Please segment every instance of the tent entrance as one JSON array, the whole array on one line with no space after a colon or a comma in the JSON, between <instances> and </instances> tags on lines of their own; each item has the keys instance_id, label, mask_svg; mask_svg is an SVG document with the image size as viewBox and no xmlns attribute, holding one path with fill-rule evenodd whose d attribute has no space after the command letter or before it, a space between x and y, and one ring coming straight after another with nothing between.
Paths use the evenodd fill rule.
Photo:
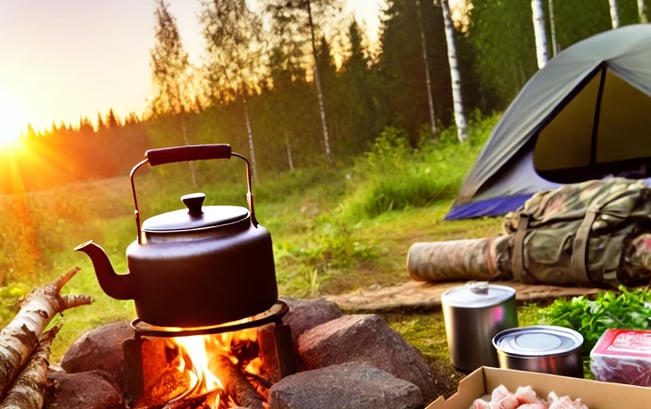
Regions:
<instances>
[{"instance_id":1,"label":"tent entrance","mask_svg":"<svg viewBox=\"0 0 651 409\"><path fill-rule=\"evenodd\" d=\"M620 77L605 64L599 73L593 76L539 133L536 141L533 160L534 168L543 178L560 183L568 183L597 178L610 174L617 174L637 169L645 165L651 165L651 133L648 122L639 118L651 118L651 98Z\"/></svg>"}]
</instances>

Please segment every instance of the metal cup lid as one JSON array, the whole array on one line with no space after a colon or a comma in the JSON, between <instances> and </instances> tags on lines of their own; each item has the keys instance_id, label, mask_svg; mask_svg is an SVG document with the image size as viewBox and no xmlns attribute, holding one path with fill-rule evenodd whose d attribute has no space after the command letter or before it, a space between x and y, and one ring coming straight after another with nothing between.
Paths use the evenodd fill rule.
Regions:
<instances>
[{"instance_id":1,"label":"metal cup lid","mask_svg":"<svg viewBox=\"0 0 651 409\"><path fill-rule=\"evenodd\" d=\"M515 297L515 290L511 287L499 285L494 285L484 281L471 281L462 286L452 288L447 290L442 294L441 299L442 304L455 307L470 308L478 308L495 306L511 298Z\"/></svg>"}]
</instances>

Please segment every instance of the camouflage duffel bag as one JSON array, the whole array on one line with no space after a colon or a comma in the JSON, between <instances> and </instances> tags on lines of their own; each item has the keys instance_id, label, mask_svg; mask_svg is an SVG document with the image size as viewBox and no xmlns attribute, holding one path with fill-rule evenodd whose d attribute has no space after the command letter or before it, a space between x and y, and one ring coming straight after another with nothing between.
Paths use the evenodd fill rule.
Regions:
<instances>
[{"instance_id":1,"label":"camouflage duffel bag","mask_svg":"<svg viewBox=\"0 0 651 409\"><path fill-rule=\"evenodd\" d=\"M510 236L511 266L514 279L527 283L537 283L607 287L615 287L621 284L631 287L649 282L649 270L639 263L631 262L632 257L639 257L635 254L636 238L651 231L651 191L642 180L632 180L620 178L610 178L562 186L557 189L536 193L518 211L510 213L505 217L502 230Z\"/></svg>"}]
</instances>

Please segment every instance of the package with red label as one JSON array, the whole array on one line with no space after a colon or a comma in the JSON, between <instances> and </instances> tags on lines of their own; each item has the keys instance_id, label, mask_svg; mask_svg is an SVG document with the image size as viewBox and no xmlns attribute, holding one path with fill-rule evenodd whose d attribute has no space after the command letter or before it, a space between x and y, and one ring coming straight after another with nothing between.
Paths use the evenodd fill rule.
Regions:
<instances>
[{"instance_id":1,"label":"package with red label","mask_svg":"<svg viewBox=\"0 0 651 409\"><path fill-rule=\"evenodd\" d=\"M643 386L651 386L651 330L608 329L602 335L590 353L591 361L591 370L597 380Z\"/></svg>"}]
</instances>

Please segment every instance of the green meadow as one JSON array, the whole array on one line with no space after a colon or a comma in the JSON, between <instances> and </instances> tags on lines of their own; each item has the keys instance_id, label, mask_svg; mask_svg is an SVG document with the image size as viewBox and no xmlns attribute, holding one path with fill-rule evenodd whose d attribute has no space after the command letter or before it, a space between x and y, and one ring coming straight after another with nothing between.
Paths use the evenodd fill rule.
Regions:
<instances>
[{"instance_id":1,"label":"green meadow","mask_svg":"<svg viewBox=\"0 0 651 409\"><path fill-rule=\"evenodd\" d=\"M415 148L410 146L405 135L398 130L388 128L364 154L345 166L303 168L280 174L261 174L253 183L256 217L272 234L279 294L286 297L311 298L404 283L410 279L405 265L408 248L414 242L480 237L499 233L501 220L493 218L458 221L443 221L466 174L479 152L497 117L473 121L471 137L462 144L457 143L455 129L448 129L435 140L424 140ZM21 297L34 287L45 284L74 266L81 266L81 272L63 288L66 294L80 293L92 296L95 303L67 311L52 322L62 321L64 325L53 347L53 361L57 360L78 336L107 322L136 318L133 302L112 299L101 291L89 258L85 254L73 251L74 246L92 239L106 250L117 272L126 272L125 249L136 237L133 200L129 176L66 185L58 188L22 194L0 196L0 222L2 226L0 246L0 277L2 281L0 317L5 324L16 313ZM196 191L207 193L207 204L232 204L246 206L246 182L243 162L236 159L148 167L135 176L136 192L143 218L182 207L180 195ZM400 314L389 318L393 326L428 357L445 359L444 335L438 314Z\"/></svg>"}]
</instances>

